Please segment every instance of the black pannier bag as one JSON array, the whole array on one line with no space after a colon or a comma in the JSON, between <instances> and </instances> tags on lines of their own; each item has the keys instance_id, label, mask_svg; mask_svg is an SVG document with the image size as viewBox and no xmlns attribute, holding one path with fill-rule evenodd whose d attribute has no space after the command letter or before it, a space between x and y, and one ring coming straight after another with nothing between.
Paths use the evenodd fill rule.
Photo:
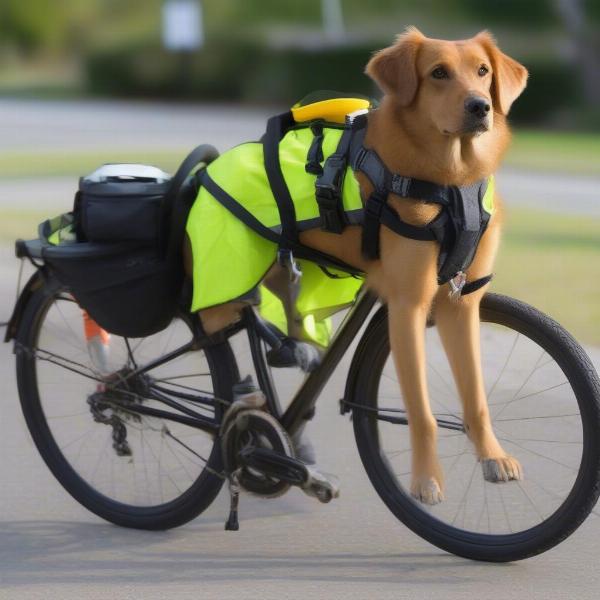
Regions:
<instances>
[{"instance_id":1,"label":"black pannier bag","mask_svg":"<svg viewBox=\"0 0 600 600\"><path fill-rule=\"evenodd\" d=\"M168 195L171 178L161 170L143 165L129 164L105 165L90 175L79 180L79 190L75 198L74 213L78 239L91 242L106 242L133 241L153 243L162 241L165 219L169 213Z\"/></svg>"},{"instance_id":2,"label":"black pannier bag","mask_svg":"<svg viewBox=\"0 0 600 600\"><path fill-rule=\"evenodd\" d=\"M102 328L114 334L126 337L145 337L164 329L174 317L180 303L184 281L182 248L187 217L198 191L197 178L189 175L199 166L203 167L219 155L211 145L197 147L188 157L171 180L158 175L148 176L148 170L141 171L143 165L126 165L131 168L114 169L118 174L109 174L101 168L94 174L98 180L82 179L73 212L41 223L39 230L40 254L46 266L61 284L65 285L77 301Z\"/></svg>"}]
</instances>

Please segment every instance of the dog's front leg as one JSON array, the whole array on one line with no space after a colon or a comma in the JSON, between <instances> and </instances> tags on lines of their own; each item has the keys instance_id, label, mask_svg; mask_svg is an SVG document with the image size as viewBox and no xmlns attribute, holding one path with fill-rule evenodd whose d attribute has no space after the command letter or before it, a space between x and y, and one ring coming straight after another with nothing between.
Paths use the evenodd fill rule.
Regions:
<instances>
[{"instance_id":1,"label":"dog's front leg","mask_svg":"<svg viewBox=\"0 0 600 600\"><path fill-rule=\"evenodd\" d=\"M428 504L438 504L443 498L443 472L437 456L437 424L430 407L426 378L425 339L425 330L428 313L437 288L436 275L437 247L432 243L426 243L400 237L382 227L381 232L382 249L380 269L374 271L370 280L387 301L389 317L389 334L392 353L408 418L412 452L412 471L411 492L414 497Z\"/></svg>"},{"instance_id":2,"label":"dog's front leg","mask_svg":"<svg viewBox=\"0 0 600 600\"><path fill-rule=\"evenodd\" d=\"M435 303L435 321L450 364L463 406L463 419L468 435L474 446L478 457L482 464L484 478L489 481L498 482L522 479L522 470L518 461L504 451L493 431L486 395L481 364L479 303L485 292L485 288L457 300L449 298L447 286L443 286L439 291ZM499 236L499 229L497 225L489 228L482 240L476 257L468 273L468 277L471 281L491 273Z\"/></svg>"},{"instance_id":3,"label":"dog's front leg","mask_svg":"<svg viewBox=\"0 0 600 600\"><path fill-rule=\"evenodd\" d=\"M436 504L443 500L443 473L437 455L437 424L430 407L426 379L426 368L424 334L429 306L395 299L388 302L390 343L408 417L412 452L412 470L411 493L414 497L427 504Z\"/></svg>"}]
</instances>

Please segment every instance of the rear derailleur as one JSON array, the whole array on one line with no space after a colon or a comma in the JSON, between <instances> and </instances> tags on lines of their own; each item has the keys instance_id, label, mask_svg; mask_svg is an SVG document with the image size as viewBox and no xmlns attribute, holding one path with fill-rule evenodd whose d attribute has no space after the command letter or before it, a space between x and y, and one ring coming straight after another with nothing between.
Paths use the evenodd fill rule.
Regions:
<instances>
[{"instance_id":1,"label":"rear derailleur","mask_svg":"<svg viewBox=\"0 0 600 600\"><path fill-rule=\"evenodd\" d=\"M127 430L125 422L130 421L141 422L141 417L132 411L127 411L127 405L140 402L147 387L147 381L141 380L143 376L131 379L127 377L128 373L125 369L111 376L111 381L99 385L97 391L89 396L87 400L92 415L95 422L111 426L112 432L113 448L118 457L133 456L131 447L127 439Z\"/></svg>"}]
</instances>

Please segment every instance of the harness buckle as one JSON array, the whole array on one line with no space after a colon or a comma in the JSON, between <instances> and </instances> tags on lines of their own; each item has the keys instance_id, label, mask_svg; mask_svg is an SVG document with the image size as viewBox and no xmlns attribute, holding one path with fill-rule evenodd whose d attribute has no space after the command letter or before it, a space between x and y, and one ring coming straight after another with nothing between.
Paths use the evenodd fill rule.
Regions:
<instances>
[{"instance_id":1,"label":"harness buckle","mask_svg":"<svg viewBox=\"0 0 600 600\"><path fill-rule=\"evenodd\" d=\"M358 151L352 162L352 169L355 171L359 171L364 161L368 151L364 146L361 146Z\"/></svg>"},{"instance_id":2,"label":"harness buckle","mask_svg":"<svg viewBox=\"0 0 600 600\"><path fill-rule=\"evenodd\" d=\"M344 221L343 206L341 194L341 187L347 163L346 158L339 155L331 155L325 162L322 174L316 179L315 188L315 193L321 219L321 228L326 231L339 234L343 231L345 225Z\"/></svg>"},{"instance_id":3,"label":"harness buckle","mask_svg":"<svg viewBox=\"0 0 600 600\"><path fill-rule=\"evenodd\" d=\"M294 284L298 282L302 276L302 272L294 258L293 253L289 248L279 248L277 255L277 263L287 269L290 279L290 283Z\"/></svg>"},{"instance_id":4,"label":"harness buckle","mask_svg":"<svg viewBox=\"0 0 600 600\"><path fill-rule=\"evenodd\" d=\"M403 176L398 174L392 174L391 189L392 193L402 197L408 197L408 192L413 178Z\"/></svg>"},{"instance_id":5,"label":"harness buckle","mask_svg":"<svg viewBox=\"0 0 600 600\"><path fill-rule=\"evenodd\" d=\"M459 298L461 296L463 288L464 288L467 280L466 275L463 271L459 271L454 277L449 280L449 285L451 289L449 296L450 298L455 299Z\"/></svg>"}]
</instances>

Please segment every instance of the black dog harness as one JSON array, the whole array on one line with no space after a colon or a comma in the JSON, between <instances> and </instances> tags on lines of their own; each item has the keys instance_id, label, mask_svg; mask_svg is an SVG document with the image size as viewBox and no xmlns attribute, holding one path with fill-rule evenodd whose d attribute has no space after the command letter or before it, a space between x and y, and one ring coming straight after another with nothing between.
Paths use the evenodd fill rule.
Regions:
<instances>
[{"instance_id":1,"label":"black dog harness","mask_svg":"<svg viewBox=\"0 0 600 600\"><path fill-rule=\"evenodd\" d=\"M390 172L376 152L364 146L367 120L366 115L359 115L344 132L336 150L325 162L322 171L316 181L316 196L319 207L322 230L340 234L348 223L344 212L341 193L346 167L350 166L353 171L364 173L374 188L364 207L362 242L362 251L365 258L373 260L379 258L379 234L382 224L401 236L424 241L437 241L440 245L438 264L438 284L450 283L453 292L464 295L473 292L487 284L492 279L490 275L466 284L464 273L472 262L480 240L488 225L490 215L484 208L482 202L488 186L488 179L466 186L445 186ZM438 216L425 226L416 226L402 221L398 214L386 203L389 193L404 198L413 198L440 205L442 209Z\"/></svg>"}]
</instances>

